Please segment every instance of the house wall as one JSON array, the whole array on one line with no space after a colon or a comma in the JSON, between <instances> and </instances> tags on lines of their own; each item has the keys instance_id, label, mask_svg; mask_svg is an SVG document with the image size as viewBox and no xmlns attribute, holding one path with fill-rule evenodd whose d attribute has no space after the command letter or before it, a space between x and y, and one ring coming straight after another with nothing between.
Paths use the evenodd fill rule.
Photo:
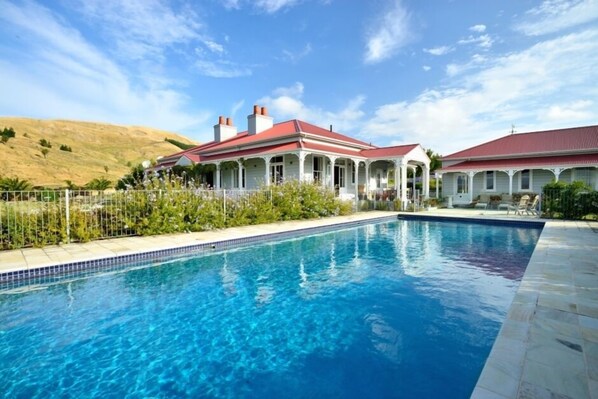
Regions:
<instances>
[{"instance_id":1,"label":"house wall","mask_svg":"<svg viewBox=\"0 0 598 399\"><path fill-rule=\"evenodd\" d=\"M475 174L473 180L473 198L481 194L501 195L509 192L509 178L507 173L502 171L495 171L496 177L494 190L485 190L485 184L486 172L480 172ZM516 172L513 177L512 184L512 193L529 192L540 193L545 185L554 181L555 175L550 170L538 169L531 169L531 186L530 190L521 190L520 186L521 172ZM442 177L443 183L443 196L455 195L456 187L456 177L457 173L452 172L450 173L444 173ZM559 181L570 183L575 180L576 173L574 169L566 169L559 176ZM590 183L596 189L598 182L598 169L595 169L590 172Z\"/></svg>"},{"instance_id":2,"label":"house wall","mask_svg":"<svg viewBox=\"0 0 598 399\"><path fill-rule=\"evenodd\" d=\"M265 172L265 161L260 158L251 158L245 161L246 167L246 189L256 189L260 187L264 184Z\"/></svg>"}]
</instances>

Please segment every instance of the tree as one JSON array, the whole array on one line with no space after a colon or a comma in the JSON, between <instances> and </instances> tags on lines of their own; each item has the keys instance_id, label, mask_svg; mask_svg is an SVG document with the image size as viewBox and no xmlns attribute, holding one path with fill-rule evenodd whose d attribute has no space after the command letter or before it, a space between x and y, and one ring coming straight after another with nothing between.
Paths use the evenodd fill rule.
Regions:
<instances>
[{"instance_id":1,"label":"tree","mask_svg":"<svg viewBox=\"0 0 598 399\"><path fill-rule=\"evenodd\" d=\"M431 161L430 166L430 172L434 171L441 168L442 164L440 159L441 155L437 153L434 153L432 149L427 149L426 152L427 156L429 157Z\"/></svg>"},{"instance_id":2,"label":"tree","mask_svg":"<svg viewBox=\"0 0 598 399\"><path fill-rule=\"evenodd\" d=\"M40 150L42 154L45 157L43 158L47 158L47 154L49 153L49 149L47 148L43 148Z\"/></svg>"},{"instance_id":3,"label":"tree","mask_svg":"<svg viewBox=\"0 0 598 399\"><path fill-rule=\"evenodd\" d=\"M94 190L102 191L107 189L111 187L112 186L112 182L102 177L100 178L96 178L87 183L85 186L87 189Z\"/></svg>"},{"instance_id":4,"label":"tree","mask_svg":"<svg viewBox=\"0 0 598 399\"><path fill-rule=\"evenodd\" d=\"M128 188L140 188L145 177L145 171L142 165L139 164L131 168L130 173L126 175L118 181L117 186L116 184L116 189L120 190L124 190Z\"/></svg>"},{"instance_id":5,"label":"tree","mask_svg":"<svg viewBox=\"0 0 598 399\"><path fill-rule=\"evenodd\" d=\"M28 191L32 189L32 184L27 180L21 180L17 177L12 178L0 178L0 190L5 191Z\"/></svg>"},{"instance_id":6,"label":"tree","mask_svg":"<svg viewBox=\"0 0 598 399\"><path fill-rule=\"evenodd\" d=\"M10 138L14 138L16 134L15 133L14 129L11 127L9 128L4 128L0 133L0 143L1 141L4 145Z\"/></svg>"},{"instance_id":7,"label":"tree","mask_svg":"<svg viewBox=\"0 0 598 399\"><path fill-rule=\"evenodd\" d=\"M66 185L67 189L72 190L80 190L80 187L74 183L70 180L64 180L64 181Z\"/></svg>"}]
</instances>

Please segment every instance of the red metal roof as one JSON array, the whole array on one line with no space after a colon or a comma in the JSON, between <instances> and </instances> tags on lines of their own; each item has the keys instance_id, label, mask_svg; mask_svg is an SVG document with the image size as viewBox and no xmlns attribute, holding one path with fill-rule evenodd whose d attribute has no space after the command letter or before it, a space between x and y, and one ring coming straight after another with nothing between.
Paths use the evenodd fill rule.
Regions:
<instances>
[{"instance_id":1,"label":"red metal roof","mask_svg":"<svg viewBox=\"0 0 598 399\"><path fill-rule=\"evenodd\" d=\"M589 166L598 166L598 153L594 154L585 154L558 156L518 158L487 160L464 161L457 164L442 168L439 172L471 171L492 170L498 170L512 168L526 168L574 166L580 167Z\"/></svg>"},{"instance_id":2,"label":"red metal roof","mask_svg":"<svg viewBox=\"0 0 598 399\"><path fill-rule=\"evenodd\" d=\"M289 143L277 145L273 145L243 150L209 156L200 156L199 162L206 162L218 160L245 157L251 155L263 154L278 153L286 152L300 149L300 146L298 142Z\"/></svg>"},{"instance_id":3,"label":"red metal roof","mask_svg":"<svg viewBox=\"0 0 598 399\"><path fill-rule=\"evenodd\" d=\"M417 144L380 148L364 142L317 126L306 122L295 119L275 124L271 128L254 135L249 135L247 131L240 132L232 138L221 142L212 141L184 151L162 158L159 162L159 166L169 164L184 156L197 163L242 157L253 155L286 152L303 149L318 151L344 156L362 158L375 158L403 156L417 146ZM255 148L246 148L251 145Z\"/></svg>"},{"instance_id":4,"label":"red metal roof","mask_svg":"<svg viewBox=\"0 0 598 399\"><path fill-rule=\"evenodd\" d=\"M266 130L255 135L248 135L247 131L238 133L234 138L212 145L208 148L196 148L197 151L217 152L218 151L236 147L270 141L280 138L287 137L297 137L302 133L312 134L317 136L340 141L350 144L357 145L361 147L373 147L366 143L341 134L324 129L299 120L290 120L288 121L274 124L272 128Z\"/></svg>"},{"instance_id":5,"label":"red metal roof","mask_svg":"<svg viewBox=\"0 0 598 399\"><path fill-rule=\"evenodd\" d=\"M516 156L537 155L543 154L548 155L552 155L556 153L567 153L587 151L598 151L598 125L591 126L552 130L518 134L513 134L451 154L442 158L442 160L465 159L502 157Z\"/></svg>"},{"instance_id":6,"label":"red metal roof","mask_svg":"<svg viewBox=\"0 0 598 399\"><path fill-rule=\"evenodd\" d=\"M418 146L418 144L412 144L408 145L405 145L389 147L378 148L374 149L362 150L361 153L364 156L368 158L376 158L394 156L404 156Z\"/></svg>"},{"instance_id":7,"label":"red metal roof","mask_svg":"<svg viewBox=\"0 0 598 399\"><path fill-rule=\"evenodd\" d=\"M316 135L319 136L351 143L356 144L360 146L373 147L372 145L359 140L354 139L350 137L322 128L312 124L298 120L295 120L298 126L298 131Z\"/></svg>"}]
</instances>

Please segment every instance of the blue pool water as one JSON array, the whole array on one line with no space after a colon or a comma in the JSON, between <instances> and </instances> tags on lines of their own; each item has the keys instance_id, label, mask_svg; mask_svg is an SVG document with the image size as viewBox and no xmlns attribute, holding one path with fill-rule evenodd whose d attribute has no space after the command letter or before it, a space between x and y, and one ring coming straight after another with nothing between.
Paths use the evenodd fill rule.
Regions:
<instances>
[{"instance_id":1,"label":"blue pool water","mask_svg":"<svg viewBox=\"0 0 598 399\"><path fill-rule=\"evenodd\" d=\"M0 390L6 398L58 397L171 398L175 397L286 398L442 397L466 398L471 394L540 233L540 229L440 222L402 221L378 224L156 264L120 272L73 279L26 292L0 294Z\"/></svg>"}]
</instances>

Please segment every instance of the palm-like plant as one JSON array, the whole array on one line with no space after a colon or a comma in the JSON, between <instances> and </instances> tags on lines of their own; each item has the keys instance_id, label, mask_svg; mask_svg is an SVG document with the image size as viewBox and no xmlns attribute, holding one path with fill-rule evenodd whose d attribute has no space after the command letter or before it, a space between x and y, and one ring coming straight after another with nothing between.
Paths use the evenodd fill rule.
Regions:
<instances>
[{"instance_id":1,"label":"palm-like plant","mask_svg":"<svg viewBox=\"0 0 598 399\"><path fill-rule=\"evenodd\" d=\"M100 178L96 178L87 183L85 186L87 189L94 190L102 191L107 189L111 187L112 186L112 182L102 177Z\"/></svg>"},{"instance_id":2,"label":"palm-like plant","mask_svg":"<svg viewBox=\"0 0 598 399\"><path fill-rule=\"evenodd\" d=\"M32 189L32 184L27 180L22 180L17 177L11 178L0 178L0 191L28 191Z\"/></svg>"}]
</instances>

